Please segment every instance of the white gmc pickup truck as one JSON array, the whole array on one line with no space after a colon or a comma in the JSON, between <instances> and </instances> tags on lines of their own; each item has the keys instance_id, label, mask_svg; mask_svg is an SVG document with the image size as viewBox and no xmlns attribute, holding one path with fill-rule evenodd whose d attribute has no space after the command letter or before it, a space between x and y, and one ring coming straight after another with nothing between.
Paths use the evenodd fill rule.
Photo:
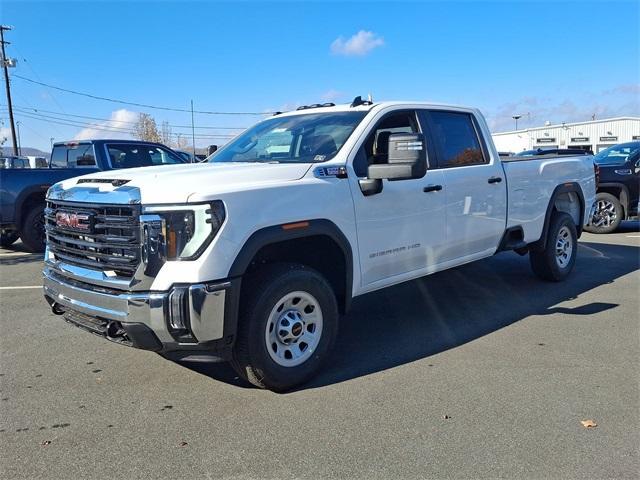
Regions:
<instances>
[{"instance_id":1,"label":"white gmc pickup truck","mask_svg":"<svg viewBox=\"0 0 640 480\"><path fill-rule=\"evenodd\" d=\"M204 355L230 361L239 374L253 384L277 391L287 390L310 379L328 355L338 329L340 315L348 310L353 297L509 250L528 256L534 273L545 280L562 281L573 269L579 238L595 196L594 167L590 156L500 159L483 116L477 109L418 102L373 103L356 98L351 105L312 105L262 120L215 153L209 163L154 167L97 173L60 182L49 189L45 214L47 241L44 274L44 294L54 313L63 315L68 322L118 343L158 352L170 358Z\"/></svg>"}]
</instances>

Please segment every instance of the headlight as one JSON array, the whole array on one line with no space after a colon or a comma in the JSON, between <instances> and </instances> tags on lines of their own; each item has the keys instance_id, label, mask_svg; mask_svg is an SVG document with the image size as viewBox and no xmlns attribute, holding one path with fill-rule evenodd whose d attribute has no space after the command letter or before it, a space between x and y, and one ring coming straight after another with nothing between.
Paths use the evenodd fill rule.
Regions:
<instances>
[{"instance_id":1,"label":"headlight","mask_svg":"<svg viewBox=\"0 0 640 480\"><path fill-rule=\"evenodd\" d=\"M164 205L144 207L144 214L153 213L162 218L162 239L167 260L191 260L197 258L211 242L221 227L225 219L225 210L222 201L215 201L210 203L163 206Z\"/></svg>"}]
</instances>

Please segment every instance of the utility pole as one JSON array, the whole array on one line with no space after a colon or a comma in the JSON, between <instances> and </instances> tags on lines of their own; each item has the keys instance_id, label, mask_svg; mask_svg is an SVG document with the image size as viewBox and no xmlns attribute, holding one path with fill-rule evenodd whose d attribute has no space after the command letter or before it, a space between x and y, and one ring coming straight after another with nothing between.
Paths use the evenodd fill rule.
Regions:
<instances>
[{"instance_id":1,"label":"utility pole","mask_svg":"<svg viewBox=\"0 0 640 480\"><path fill-rule=\"evenodd\" d=\"M191 117L192 135L193 155L194 160L196 157L195 135L194 119L194 115L193 100L191 100ZM192 161L194 161L193 158Z\"/></svg>"},{"instance_id":2,"label":"utility pole","mask_svg":"<svg viewBox=\"0 0 640 480\"><path fill-rule=\"evenodd\" d=\"M5 44L10 44L4 40L4 30L10 31L13 28L10 26L0 25L0 40L2 55L2 59L1 57L4 72L6 91L7 100L9 116L10 120L13 144L14 155L18 156L18 151L12 104L8 71L8 67L9 61L6 57L5 48Z\"/></svg>"}]
</instances>

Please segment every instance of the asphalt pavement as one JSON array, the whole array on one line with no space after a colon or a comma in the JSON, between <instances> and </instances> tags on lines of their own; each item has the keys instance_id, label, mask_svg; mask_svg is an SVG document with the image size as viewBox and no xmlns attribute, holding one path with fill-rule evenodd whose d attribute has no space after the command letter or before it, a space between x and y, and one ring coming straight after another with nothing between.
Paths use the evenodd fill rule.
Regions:
<instances>
[{"instance_id":1,"label":"asphalt pavement","mask_svg":"<svg viewBox=\"0 0 640 480\"><path fill-rule=\"evenodd\" d=\"M20 244L0 251L0 475L2 479L185 478L347 478L370 479L417 478L638 478L640 468L640 232L639 222L627 222L617 234L582 236L575 271L563 284L542 283L531 273L527 258L508 253L357 298L351 313L344 318L334 352L324 371L313 382L289 394L276 394L243 384L226 364L177 364L150 353L116 345L73 327L51 313L40 293L41 256L23 253ZM587 428L580 422L591 420L598 426Z\"/></svg>"}]
</instances>

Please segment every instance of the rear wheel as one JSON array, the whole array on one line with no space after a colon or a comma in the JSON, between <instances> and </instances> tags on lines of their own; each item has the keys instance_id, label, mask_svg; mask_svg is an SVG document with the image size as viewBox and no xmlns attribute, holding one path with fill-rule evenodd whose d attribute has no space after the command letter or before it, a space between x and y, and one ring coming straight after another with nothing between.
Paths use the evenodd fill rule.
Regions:
<instances>
[{"instance_id":1,"label":"rear wheel","mask_svg":"<svg viewBox=\"0 0 640 480\"><path fill-rule=\"evenodd\" d=\"M45 248L45 239L46 241L44 222L44 204L37 204L30 209L24 219L21 232L21 239L27 250L31 252L42 252Z\"/></svg>"},{"instance_id":2,"label":"rear wheel","mask_svg":"<svg viewBox=\"0 0 640 480\"><path fill-rule=\"evenodd\" d=\"M5 248L10 246L18 240L19 236L19 232L15 231L7 231L0 234L0 247Z\"/></svg>"},{"instance_id":3,"label":"rear wheel","mask_svg":"<svg viewBox=\"0 0 640 480\"><path fill-rule=\"evenodd\" d=\"M237 338L233 354L232 365L240 376L259 387L277 391L286 391L309 380L318 370L330 350L337 331L338 321L338 309L334 292L324 277L314 270L298 264L280 264L265 267L255 275L249 276L243 286L243 307L240 313Z\"/></svg>"},{"instance_id":4,"label":"rear wheel","mask_svg":"<svg viewBox=\"0 0 640 480\"><path fill-rule=\"evenodd\" d=\"M623 218L623 210L620 201L612 194L601 192L596 195L595 207L593 216L589 225L584 228L588 232L601 234L614 232L617 229Z\"/></svg>"},{"instance_id":5,"label":"rear wheel","mask_svg":"<svg viewBox=\"0 0 640 480\"><path fill-rule=\"evenodd\" d=\"M571 272L574 266L577 252L577 234L575 225L572 218L569 214L560 212L553 212L550 222L546 242L542 249L530 250L530 263L533 271L536 275L545 280L558 282L564 280Z\"/></svg>"}]
</instances>

